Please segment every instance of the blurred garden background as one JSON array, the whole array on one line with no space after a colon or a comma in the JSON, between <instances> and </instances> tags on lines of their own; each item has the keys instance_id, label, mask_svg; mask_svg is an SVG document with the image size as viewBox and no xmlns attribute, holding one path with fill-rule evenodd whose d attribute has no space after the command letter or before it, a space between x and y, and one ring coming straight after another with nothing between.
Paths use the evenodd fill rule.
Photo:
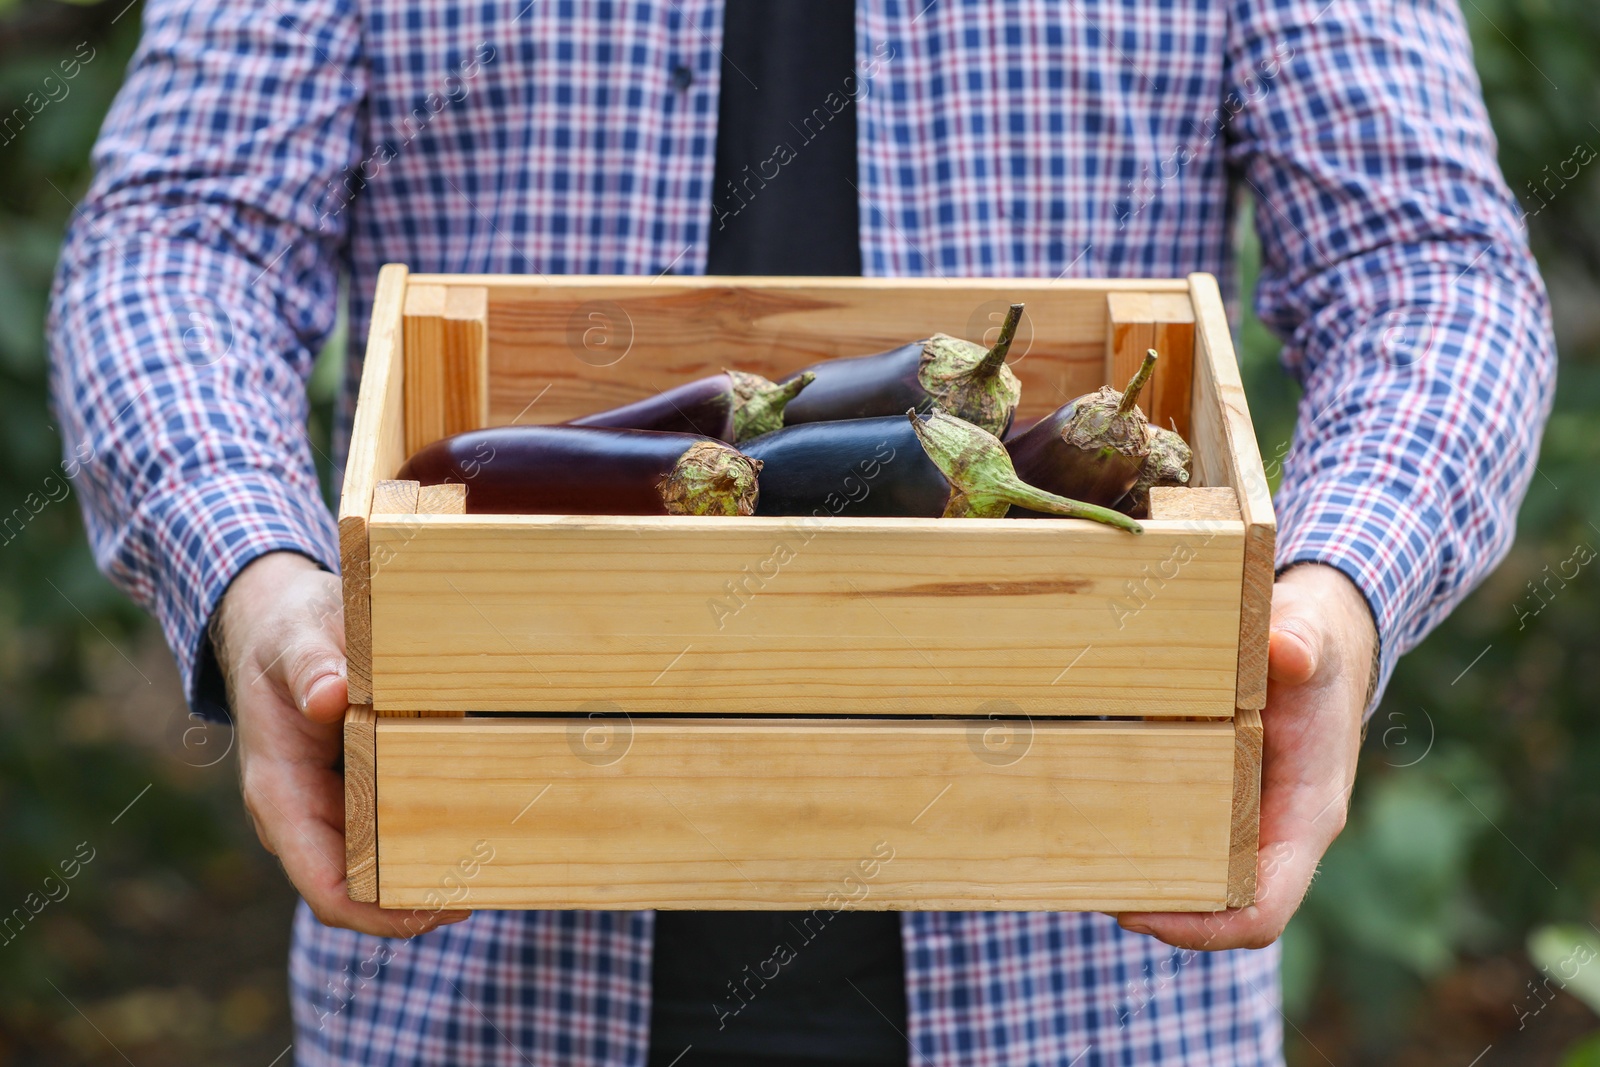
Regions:
<instances>
[{"instance_id":1,"label":"blurred garden background","mask_svg":"<svg viewBox=\"0 0 1600 1067\"><path fill-rule=\"evenodd\" d=\"M1451 619L1403 662L1370 728L1350 821L1286 939L1285 997L1292 1065L1600 1065L1600 965L1600 837L1600 568L1589 566L1600 540L1600 7L1591 0L1463 0L1509 183L1520 196L1554 302L1561 361L1556 408L1511 556ZM168 654L153 626L95 572L47 406L43 325L48 287L64 225L88 181L87 153L138 36L139 3L0 0L0 455L0 780L0 912L45 900L28 925L0 932L0 1065L289 1063L284 967L293 894L254 837L238 798L230 736L188 720ZM1288 445L1297 393L1276 367L1276 342L1248 316L1243 326L1247 384L1269 470ZM341 343L337 337L317 369L315 432L325 438ZM1246 230L1245 283L1253 276L1253 242Z\"/></svg>"}]
</instances>

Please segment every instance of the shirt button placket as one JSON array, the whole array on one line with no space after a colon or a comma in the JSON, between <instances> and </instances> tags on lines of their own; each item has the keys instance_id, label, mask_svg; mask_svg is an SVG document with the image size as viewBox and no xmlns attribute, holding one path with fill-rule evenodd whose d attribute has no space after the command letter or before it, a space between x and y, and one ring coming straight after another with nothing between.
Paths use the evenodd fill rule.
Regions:
<instances>
[{"instance_id":1,"label":"shirt button placket","mask_svg":"<svg viewBox=\"0 0 1600 1067\"><path fill-rule=\"evenodd\" d=\"M671 177L669 199L664 206L673 222L668 241L657 251L663 262L659 274L685 273L683 260L687 257L684 214L694 209L693 199L688 194L690 184L699 171L706 170L703 182L710 183L710 164L695 153L695 143L700 117L696 114L693 90L697 80L695 66L699 52L707 45L698 27L702 20L702 2L685 0L672 6L668 19L669 32L668 53L665 58L671 94L666 102L668 127L672 149L665 165Z\"/></svg>"}]
</instances>

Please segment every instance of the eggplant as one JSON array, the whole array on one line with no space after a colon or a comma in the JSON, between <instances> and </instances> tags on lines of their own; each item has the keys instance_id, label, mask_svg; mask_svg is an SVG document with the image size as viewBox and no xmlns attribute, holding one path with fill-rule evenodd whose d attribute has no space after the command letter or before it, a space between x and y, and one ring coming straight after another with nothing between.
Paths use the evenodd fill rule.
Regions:
<instances>
[{"instance_id":1,"label":"eggplant","mask_svg":"<svg viewBox=\"0 0 1600 1067\"><path fill-rule=\"evenodd\" d=\"M901 416L794 425L745 443L743 452L762 464L757 515L960 517L1003 517L1014 504L1065 516L1094 519L1133 532L1143 531L1138 523L1115 511L1081 504L1044 493L1018 480L1002 442L985 430L939 410L920 416L913 408Z\"/></svg>"},{"instance_id":2,"label":"eggplant","mask_svg":"<svg viewBox=\"0 0 1600 1067\"><path fill-rule=\"evenodd\" d=\"M396 477L430 484L457 482L467 484L467 513L669 515L749 515L755 513L761 464L726 443L700 435L598 427L526 425L498 427L453 435L424 447L407 460Z\"/></svg>"},{"instance_id":3,"label":"eggplant","mask_svg":"<svg viewBox=\"0 0 1600 1067\"><path fill-rule=\"evenodd\" d=\"M815 380L786 407L785 420L789 425L899 415L909 407L923 413L936 406L1001 436L1011 425L1020 396L1020 383L1005 361L1023 312L1023 304L1012 304L993 348L940 333L878 354L824 361L800 373L814 375Z\"/></svg>"},{"instance_id":4,"label":"eggplant","mask_svg":"<svg viewBox=\"0 0 1600 1067\"><path fill-rule=\"evenodd\" d=\"M733 444L782 428L786 405L812 382L814 376L805 371L779 384L757 375L731 369L663 391L650 398L569 421L572 426L621 428L697 434Z\"/></svg>"},{"instance_id":5,"label":"eggplant","mask_svg":"<svg viewBox=\"0 0 1600 1067\"><path fill-rule=\"evenodd\" d=\"M1155 426L1150 426L1150 450L1142 465L1137 479L1132 489L1116 506L1118 510L1137 518L1149 518L1149 490L1155 486L1181 486L1189 482L1192 450L1179 434L1172 430Z\"/></svg>"},{"instance_id":6,"label":"eggplant","mask_svg":"<svg viewBox=\"0 0 1600 1067\"><path fill-rule=\"evenodd\" d=\"M1072 400L1005 443L1020 478L1054 494L1108 507L1114 506L1134 487L1151 446L1147 419L1136 403L1138 394L1151 375L1158 355L1151 349L1123 392L1106 386Z\"/></svg>"}]
</instances>

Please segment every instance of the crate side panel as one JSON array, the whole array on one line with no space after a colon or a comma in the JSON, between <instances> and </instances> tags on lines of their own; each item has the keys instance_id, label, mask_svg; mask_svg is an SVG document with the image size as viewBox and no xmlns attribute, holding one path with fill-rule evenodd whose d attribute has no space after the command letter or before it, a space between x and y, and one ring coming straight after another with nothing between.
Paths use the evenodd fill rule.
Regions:
<instances>
[{"instance_id":1,"label":"crate side panel","mask_svg":"<svg viewBox=\"0 0 1600 1067\"><path fill-rule=\"evenodd\" d=\"M1226 897L1235 736L1229 723L1037 722L996 738L992 720L940 722L643 719L635 720L469 719L454 725L391 719L377 725L382 903L388 907L809 909L1216 910Z\"/></svg>"},{"instance_id":2,"label":"crate side panel","mask_svg":"<svg viewBox=\"0 0 1600 1067\"><path fill-rule=\"evenodd\" d=\"M1271 496L1249 412L1224 309L1215 279L1206 273L1191 276L1192 298L1196 316L1196 347L1192 401L1194 469L1194 485L1230 485L1237 491L1245 527L1239 639L1239 664L1236 703L1239 708L1261 709L1266 703L1268 640L1274 572L1276 522Z\"/></svg>"},{"instance_id":3,"label":"crate side panel","mask_svg":"<svg viewBox=\"0 0 1600 1067\"><path fill-rule=\"evenodd\" d=\"M807 527L781 519L666 519L413 516L409 521L374 520L374 624L375 702L379 710L570 711L607 701L630 712L988 714L997 699L1016 713L1061 715L1232 716L1243 530L1238 522L1151 522L1141 537L1081 522L966 520L832 520Z\"/></svg>"},{"instance_id":4,"label":"crate side panel","mask_svg":"<svg viewBox=\"0 0 1600 1067\"><path fill-rule=\"evenodd\" d=\"M653 395L666 388L731 367L779 380L819 360L882 351L940 331L975 339L994 334L1009 302L1021 299L1028 306L1009 362L1023 383L1022 417L1037 417L1104 383L1105 291L1031 281L1012 284L976 281L960 289L903 283L891 286L673 284L630 280L622 283L490 290L490 424L557 422Z\"/></svg>"},{"instance_id":5,"label":"crate side panel","mask_svg":"<svg viewBox=\"0 0 1600 1067\"><path fill-rule=\"evenodd\" d=\"M338 512L341 582L350 702L360 704L371 700L369 544L366 525L378 481L392 478L404 460L403 372L400 335L408 272L403 264L387 264L379 271L356 411L353 421Z\"/></svg>"}]
</instances>

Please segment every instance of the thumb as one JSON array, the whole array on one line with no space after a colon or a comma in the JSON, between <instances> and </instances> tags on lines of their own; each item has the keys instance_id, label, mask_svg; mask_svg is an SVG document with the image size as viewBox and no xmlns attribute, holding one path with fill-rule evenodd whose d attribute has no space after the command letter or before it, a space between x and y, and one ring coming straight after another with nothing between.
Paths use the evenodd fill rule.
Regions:
<instances>
[{"instance_id":1,"label":"thumb","mask_svg":"<svg viewBox=\"0 0 1600 1067\"><path fill-rule=\"evenodd\" d=\"M1268 675L1270 680L1293 686L1306 685L1316 675L1322 656L1320 628L1293 607L1278 611L1275 603L1271 624L1268 653Z\"/></svg>"},{"instance_id":2,"label":"thumb","mask_svg":"<svg viewBox=\"0 0 1600 1067\"><path fill-rule=\"evenodd\" d=\"M296 635L277 663L278 681L294 704L312 721L323 723L337 722L348 708L348 693L345 655L322 627L311 627Z\"/></svg>"}]
</instances>

